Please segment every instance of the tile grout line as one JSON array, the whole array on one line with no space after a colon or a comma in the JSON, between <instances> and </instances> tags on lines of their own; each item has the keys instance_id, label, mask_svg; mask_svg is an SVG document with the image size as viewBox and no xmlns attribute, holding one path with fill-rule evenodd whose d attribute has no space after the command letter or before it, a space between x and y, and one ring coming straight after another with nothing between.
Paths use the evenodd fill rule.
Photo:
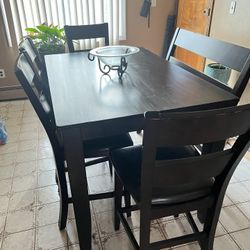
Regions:
<instances>
[{"instance_id":1,"label":"tile grout line","mask_svg":"<svg viewBox=\"0 0 250 250\"><path fill-rule=\"evenodd\" d=\"M8 235L6 232L6 228L8 215L9 213L10 199L12 194L13 180L15 170L16 166L16 158L15 156L14 164L14 168L12 173L11 182L10 189L7 196L8 196L8 203L5 219L4 228L3 226L2 241L2 245L1 249L3 249L4 242ZM20 132L19 130L18 137L19 139L20 133ZM23 109L22 111L22 117L23 115ZM9 110L10 106L9 108L8 106L8 112Z\"/></svg>"},{"instance_id":2,"label":"tile grout line","mask_svg":"<svg viewBox=\"0 0 250 250\"><path fill-rule=\"evenodd\" d=\"M36 225L36 220L37 212L36 208L40 206L44 206L57 202L52 202L44 204L38 204L38 189L43 188L51 186L53 185L51 185L40 187L38 187L38 174L37 175L37 184L35 188L28 190L34 190L35 194L35 199L36 203L34 207L35 209L35 214L34 212L35 220L35 233L34 250L36 247L36 231L38 228ZM9 212L10 202L10 197L12 193L12 189L14 176L13 176L16 166L16 158L11 179L11 187L10 191L8 195L8 205L6 214L5 219L5 223L4 230L6 225L7 220L7 216ZM100 244L101 249L103 249L103 246L99 230L99 223L98 223L95 211L93 204L91 204L95 223L97 228L98 237ZM250 201L239 202L241 203L234 203L228 196L228 199L233 203L230 205L224 207L227 207L234 206L238 208L245 217L249 220L245 214L244 213L238 206L240 204L245 203ZM234 243L235 242L238 247L239 247L231 235L233 233L245 230L249 228L249 227L229 233L228 232L224 227L222 223L221 225L225 230L226 234L224 235L229 235L230 239L231 237ZM234 183L237 183L244 182L249 180L246 180L242 181L238 181ZM36 164L36 172L38 173L38 164ZM3 237L2 242L0 249L2 249L3 250ZM67 249L69 248L68 243L68 235L67 238ZM36 150L37 155L39 150ZM157 221L158 225L161 223ZM96 175L98 176L102 176L102 174L100 175ZM162 229L160 226L160 230L162 231ZM37 156L36 157L36 163L37 161ZM20 132L19 130L19 134L20 136ZM25 191L21 191L19 192L23 192ZM22 231L26 231L28 230L24 230ZM107 211L102 211L105 212ZM77 243L73 244L74 245Z\"/></svg>"},{"instance_id":3,"label":"tile grout line","mask_svg":"<svg viewBox=\"0 0 250 250\"><path fill-rule=\"evenodd\" d=\"M241 248L236 241L236 239L235 241L233 237L232 237L230 233L229 232L228 236L237 246L240 250L245 250ZM241 231L241 230L240 229L240 231Z\"/></svg>"},{"instance_id":4,"label":"tile grout line","mask_svg":"<svg viewBox=\"0 0 250 250\"><path fill-rule=\"evenodd\" d=\"M250 218L247 218L249 217L245 214L244 210L243 212L239 206L240 204L249 203L250 203L248 200L247 202L239 203L235 204L235 205L241 212L250 223Z\"/></svg>"},{"instance_id":5,"label":"tile grout line","mask_svg":"<svg viewBox=\"0 0 250 250\"><path fill-rule=\"evenodd\" d=\"M238 203L231 205L226 207L226 208L235 206L241 213L243 216L244 218L245 216L245 218L249 223L250 221L250 220L245 214L237 205L238 205L243 203ZM245 203L250 202L248 201L246 202L242 202ZM235 230L238 231L240 230ZM250 226L249 227L250 229Z\"/></svg>"},{"instance_id":6,"label":"tile grout line","mask_svg":"<svg viewBox=\"0 0 250 250\"><path fill-rule=\"evenodd\" d=\"M96 226L97 231L98 235L98 239L101 247L101 250L105 249L104 248L102 241L102 238L101 237L99 225L96 214L95 209L91 201L90 202L90 206L92 206L93 215Z\"/></svg>"},{"instance_id":7,"label":"tile grout line","mask_svg":"<svg viewBox=\"0 0 250 250\"><path fill-rule=\"evenodd\" d=\"M5 223L3 231L2 249L0 250L3 250L4 242L6 238L10 235L16 234L19 233L28 231L36 229L35 228L35 224L34 227L24 230L19 230L21 231L10 233L8 233L4 230L6 230L7 220L8 214L13 212L20 211L25 211L24 207L23 209L22 209L10 211L10 199L11 197L14 193L12 189L13 189L14 176L15 170L17 166L17 157L15 157L14 164L14 166L11 179L11 185L10 190L8 194L9 199L8 201L8 205L6 214ZM21 131L21 129L18 133L18 138L16 142L15 142L18 146ZM24 104L23 104L21 120L23 119L24 108ZM35 223L35 213L34 211L33 219L33 223ZM35 250L35 240L34 242L34 250ZM34 237L33 240L35 237L35 231L34 233ZM18 125L21 126L22 124L22 123ZM27 191L29 190L25 190L23 191ZM20 109L19 113L21 111Z\"/></svg>"}]
</instances>

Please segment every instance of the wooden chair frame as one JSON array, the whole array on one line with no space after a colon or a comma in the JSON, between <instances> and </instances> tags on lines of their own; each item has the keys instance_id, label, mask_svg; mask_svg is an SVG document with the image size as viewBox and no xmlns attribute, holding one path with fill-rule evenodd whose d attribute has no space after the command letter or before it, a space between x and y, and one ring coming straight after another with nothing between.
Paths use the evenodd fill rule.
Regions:
<instances>
[{"instance_id":1,"label":"wooden chair frame","mask_svg":"<svg viewBox=\"0 0 250 250\"><path fill-rule=\"evenodd\" d=\"M133 206L121 207L121 196L123 188L127 188L123 181L117 173L115 175L115 229L118 230L121 221L135 249L157 249L174 246L195 241L198 241L202 250L212 250L215 232L224 196L229 182L237 166L250 146L250 104L242 106L228 108L217 110L190 112L170 113L166 112L149 112L145 114L145 125L143 143L140 194L140 201ZM189 200L175 204L159 205L152 203L152 190L156 187L160 188L166 185L180 184L192 182L197 182L197 175L200 180L213 177L214 181L209 194L203 197L193 200ZM150 243L150 221L162 217L179 214L184 212L193 230L192 234L177 237L158 242ZM161 160L156 160L157 149L164 147L180 147L186 145L194 145L200 143L208 143L220 141L233 136L238 136L238 137L232 148L209 153L198 156L179 159ZM123 213L130 211L134 211L140 209L140 244L138 244ZM195 210L201 210L206 211L204 227L203 231L199 231L190 212ZM114 165L115 169L119 166ZM131 194L133 197L133 190Z\"/></svg>"},{"instance_id":2,"label":"wooden chair frame","mask_svg":"<svg viewBox=\"0 0 250 250\"><path fill-rule=\"evenodd\" d=\"M174 35L165 60L172 61L181 67L209 81L214 84L231 92L240 98L249 80L250 76L250 49L223 41L218 40L213 38L196 33L185 30L186 29L177 28ZM206 58L222 64L236 71L241 72L237 80L233 89L226 85L216 80L177 60L173 60L174 54L177 46L197 54Z\"/></svg>"},{"instance_id":3,"label":"wooden chair frame","mask_svg":"<svg viewBox=\"0 0 250 250\"><path fill-rule=\"evenodd\" d=\"M109 46L109 38L108 23L102 23L102 24L82 25L71 25L73 26L65 25L64 28L67 42L68 46L69 52L77 52L74 47L73 40L91 39L100 38L105 38L105 46Z\"/></svg>"},{"instance_id":4,"label":"wooden chair frame","mask_svg":"<svg viewBox=\"0 0 250 250\"><path fill-rule=\"evenodd\" d=\"M38 75L36 76L40 77L42 71L44 71L44 64L42 59L32 40L30 37L25 37L21 42L18 47L20 52L22 52L24 49L26 52L27 60L29 60L31 64L33 71Z\"/></svg>"},{"instance_id":5,"label":"wooden chair frame","mask_svg":"<svg viewBox=\"0 0 250 250\"><path fill-rule=\"evenodd\" d=\"M42 58L37 49L36 49L32 40L30 37L25 37L21 43L19 45L19 52L24 54L29 64L36 76L36 79L38 79L35 83L37 88L44 93L51 106L51 99L50 92L47 79L47 74L43 59Z\"/></svg>"},{"instance_id":6,"label":"wooden chair frame","mask_svg":"<svg viewBox=\"0 0 250 250\"><path fill-rule=\"evenodd\" d=\"M67 217L68 213L68 204L72 202L72 197L69 196L66 178L67 169L65 165L65 159L64 150L60 143L61 138L57 131L55 123L53 110L45 95L36 88L37 84L36 83L40 81L37 76L33 70L27 58L26 52L23 49L22 52L19 56L16 62L15 73L18 79L30 100L32 105L36 112L45 129L50 141L53 151L55 159L56 167L56 178L59 190L60 200L60 206L59 219L58 224L60 229L64 229L66 226ZM86 167L103 162L109 161L110 157L110 152L107 152L106 156L102 151L102 155L93 155L93 157L99 157L96 159L87 161L84 166ZM93 200L111 198L115 195L113 191L111 192L106 192L94 194L89 194L89 199ZM129 195L128 193L125 193L126 200L130 205Z\"/></svg>"}]
</instances>

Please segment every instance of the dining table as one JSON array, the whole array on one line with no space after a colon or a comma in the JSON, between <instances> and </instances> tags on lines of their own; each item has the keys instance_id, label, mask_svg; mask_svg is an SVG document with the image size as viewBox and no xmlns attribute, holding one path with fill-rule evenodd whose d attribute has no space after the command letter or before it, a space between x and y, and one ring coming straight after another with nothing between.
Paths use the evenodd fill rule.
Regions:
<instances>
[{"instance_id":1,"label":"dining table","mask_svg":"<svg viewBox=\"0 0 250 250\"><path fill-rule=\"evenodd\" d=\"M98 60L90 61L88 57L88 52L80 52L49 55L45 56L45 62L48 80L56 126L61 138L64 149L68 172L80 248L86 250L91 249L91 215L84 156L83 141L109 136L112 136L134 131L143 130L144 122L144 112L149 111L189 111L205 109L221 108L236 105L239 101L237 97L228 91L215 85L207 79L202 78L164 59L144 48L140 48L138 53L127 57L128 68L120 80L116 71L112 71L108 74L103 74L99 69Z\"/></svg>"}]
</instances>

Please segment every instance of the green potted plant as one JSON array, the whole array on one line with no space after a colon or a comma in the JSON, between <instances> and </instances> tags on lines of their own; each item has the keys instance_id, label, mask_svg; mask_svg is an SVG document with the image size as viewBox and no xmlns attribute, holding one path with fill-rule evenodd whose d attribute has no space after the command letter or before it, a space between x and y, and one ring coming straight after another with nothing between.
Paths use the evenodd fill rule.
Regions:
<instances>
[{"instance_id":1,"label":"green potted plant","mask_svg":"<svg viewBox=\"0 0 250 250\"><path fill-rule=\"evenodd\" d=\"M218 80L223 83L228 84L229 79L231 74L231 69L219 63L211 63L207 65L206 64L205 70L205 74L206 74Z\"/></svg>"},{"instance_id":2,"label":"green potted plant","mask_svg":"<svg viewBox=\"0 0 250 250\"><path fill-rule=\"evenodd\" d=\"M28 31L28 36L32 39L35 46L38 50L41 55L50 54L64 53L65 51L65 43L66 39L65 38L64 30L63 28L61 29L57 26L42 24L43 25L39 25L34 28L26 28L27 33Z\"/></svg>"}]
</instances>

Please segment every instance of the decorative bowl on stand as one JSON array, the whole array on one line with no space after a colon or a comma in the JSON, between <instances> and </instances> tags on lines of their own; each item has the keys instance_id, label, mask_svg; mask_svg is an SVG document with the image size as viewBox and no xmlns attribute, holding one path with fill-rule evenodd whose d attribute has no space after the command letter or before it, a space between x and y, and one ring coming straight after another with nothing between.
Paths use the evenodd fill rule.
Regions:
<instances>
[{"instance_id":1,"label":"decorative bowl on stand","mask_svg":"<svg viewBox=\"0 0 250 250\"><path fill-rule=\"evenodd\" d=\"M139 48L131 46L119 45L115 46L108 46L96 48L91 50L88 55L89 60L93 61L96 57L98 58L98 62L100 71L104 74L108 74L111 70L117 70L118 75L121 80L123 73L126 71L127 67L127 63L128 65L126 58L127 57L138 52L139 52Z\"/></svg>"}]
</instances>

